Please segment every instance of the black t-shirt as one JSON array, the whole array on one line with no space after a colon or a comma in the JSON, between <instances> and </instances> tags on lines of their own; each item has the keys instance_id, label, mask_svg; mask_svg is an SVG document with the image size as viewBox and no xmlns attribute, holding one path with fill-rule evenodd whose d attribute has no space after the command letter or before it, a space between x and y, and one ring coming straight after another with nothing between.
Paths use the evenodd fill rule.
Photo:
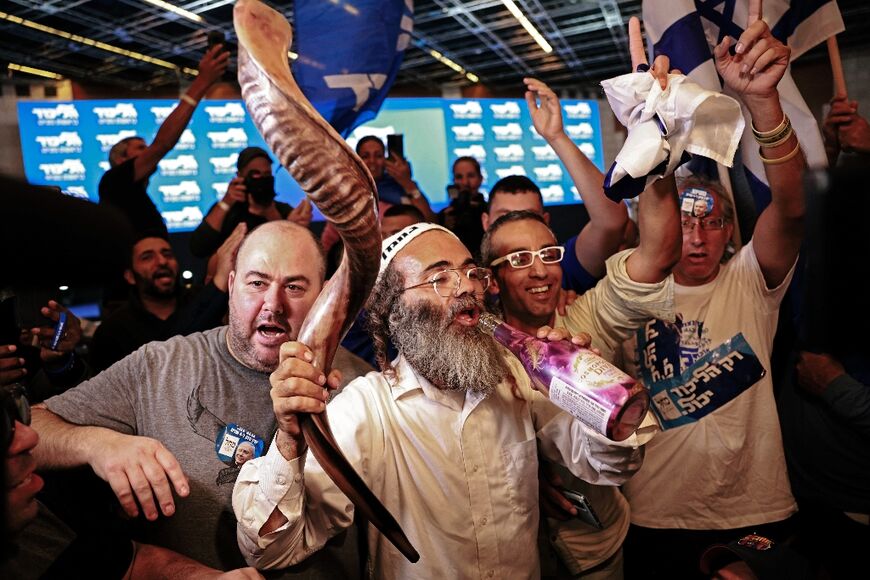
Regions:
<instances>
[{"instance_id":1,"label":"black t-shirt","mask_svg":"<svg viewBox=\"0 0 870 580\"><path fill-rule=\"evenodd\" d=\"M101 179L98 187L100 203L116 207L125 214L136 232L151 232L168 236L166 225L155 205L148 195L146 188L148 181L147 177L138 181L134 180L135 176L134 159L130 159L106 172Z\"/></svg>"},{"instance_id":2,"label":"black t-shirt","mask_svg":"<svg viewBox=\"0 0 870 580\"><path fill-rule=\"evenodd\" d=\"M220 231L215 230L204 219L192 234L190 240L191 253L196 257L207 258L214 254L239 223L246 222L249 231L267 221L264 217L250 213L246 204L236 202L225 215ZM289 204L275 201L275 205L280 215L285 219L293 209Z\"/></svg>"}]
</instances>

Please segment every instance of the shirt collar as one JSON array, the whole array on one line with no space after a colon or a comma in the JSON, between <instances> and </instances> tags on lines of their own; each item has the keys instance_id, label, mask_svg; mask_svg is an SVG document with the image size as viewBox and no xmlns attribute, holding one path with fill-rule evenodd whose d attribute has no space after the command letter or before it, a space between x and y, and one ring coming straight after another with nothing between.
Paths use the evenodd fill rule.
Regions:
<instances>
[{"instance_id":1,"label":"shirt collar","mask_svg":"<svg viewBox=\"0 0 870 580\"><path fill-rule=\"evenodd\" d=\"M409 393L419 390L429 399L457 411L462 411L467 397L469 403L476 406L485 396L476 392L469 392L451 391L440 389L418 373L401 354L392 363L398 375L398 382L392 386L393 399L397 400Z\"/></svg>"}]
</instances>

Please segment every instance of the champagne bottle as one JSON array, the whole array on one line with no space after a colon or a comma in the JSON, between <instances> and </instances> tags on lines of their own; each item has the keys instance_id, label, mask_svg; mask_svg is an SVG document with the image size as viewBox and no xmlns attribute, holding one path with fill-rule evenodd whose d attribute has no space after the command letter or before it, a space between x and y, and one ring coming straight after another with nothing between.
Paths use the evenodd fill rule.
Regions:
<instances>
[{"instance_id":1,"label":"champagne bottle","mask_svg":"<svg viewBox=\"0 0 870 580\"><path fill-rule=\"evenodd\" d=\"M588 349L579 347L567 340L549 341L539 339L515 328L491 314L485 313L480 316L478 329L509 349L520 361L539 391L545 394L558 406L571 414L591 428L615 441L624 440L635 431L648 411L650 401L648 393L642 385L607 361Z\"/></svg>"}]
</instances>

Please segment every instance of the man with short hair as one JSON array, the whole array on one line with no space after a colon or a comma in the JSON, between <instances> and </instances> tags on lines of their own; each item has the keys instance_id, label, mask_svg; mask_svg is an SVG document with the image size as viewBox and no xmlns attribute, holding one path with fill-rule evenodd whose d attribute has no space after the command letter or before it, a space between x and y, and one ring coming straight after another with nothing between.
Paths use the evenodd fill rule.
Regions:
<instances>
[{"instance_id":1,"label":"man with short hair","mask_svg":"<svg viewBox=\"0 0 870 580\"><path fill-rule=\"evenodd\" d=\"M315 458L308 456L296 414L327 411L335 440L352 465L399 522L421 558L412 565L373 526L368 526L369 573L378 578L534 577L539 573L538 548L537 441L549 459L563 463L575 474L600 484L619 485L629 477L641 460L640 442L634 437L617 444L587 428L535 391L516 360L508 361L497 343L482 336L476 327L491 273L476 266L466 247L448 230L434 224L415 224L384 241L380 275L367 305L382 371L354 381L326 407L325 402L337 377L311 365L311 351L296 341L281 346L281 362L271 378L279 430L267 456L247 461L237 481L233 503L239 522L239 540L249 562L263 569L300 561L319 549L330 537L353 523L354 506L327 476ZM383 344L389 337L401 353L391 364L386 359ZM553 340L567 338L565 332L542 328L537 336Z\"/></svg>"},{"instance_id":2,"label":"man with short hair","mask_svg":"<svg viewBox=\"0 0 870 580\"><path fill-rule=\"evenodd\" d=\"M160 127L153 141L149 146L142 137L130 137L121 140L111 148L109 156L110 169L102 177L98 186L100 203L117 207L126 215L135 231L150 231L166 233L166 226L159 212L147 192L148 179L157 168L159 162L173 149L193 115L197 105L212 85L220 80L228 64L229 53L218 44L206 52L199 64L199 73L179 102Z\"/></svg>"},{"instance_id":3,"label":"man with short hair","mask_svg":"<svg viewBox=\"0 0 870 580\"><path fill-rule=\"evenodd\" d=\"M311 220L312 212L310 201L305 196L296 208L288 204L275 200L275 181L272 169L272 160L266 150L253 146L244 149L239 153L237 161L237 174L230 182L223 198L212 206L201 223L194 231L190 239L191 252L194 256L205 258L212 256L223 242L227 239L239 223L245 223L249 232L266 221L287 219L307 228Z\"/></svg>"},{"instance_id":4,"label":"man with short hair","mask_svg":"<svg viewBox=\"0 0 870 580\"><path fill-rule=\"evenodd\" d=\"M408 205L394 205L385 210L381 219L381 234L384 239L393 235L408 226L426 221L422 213L416 207Z\"/></svg>"},{"instance_id":5,"label":"man with short hair","mask_svg":"<svg viewBox=\"0 0 870 580\"><path fill-rule=\"evenodd\" d=\"M643 236L637 249L618 253L607 261L610 272L592 289L583 294L567 307L563 317L557 313L558 294L562 275L561 264L565 251L540 215L529 211L510 212L497 219L485 234L481 249L482 262L492 268L494 283L505 320L516 328L531 333L541 326L563 327L573 334L588 330L592 337L592 346L599 349L602 357L612 362L622 342L651 318L673 318L673 278L668 274L680 256L680 233L673 177L656 182L640 196ZM558 474L542 482L542 498L549 506L544 526L561 562L572 576L594 572L596 578L622 578L622 543L629 525L628 504L616 488L588 484L544 460L544 466ZM568 489L584 494L597 512L604 527L598 530L576 518L576 509L561 495L553 493L547 484L554 481ZM625 261L627 277L613 276L621 261Z\"/></svg>"},{"instance_id":6,"label":"man with short hair","mask_svg":"<svg viewBox=\"0 0 870 580\"><path fill-rule=\"evenodd\" d=\"M576 235L565 242L566 259L563 263L563 287L581 293L591 288L605 274L605 261L619 249L628 219L627 209L623 203L614 202L606 197L603 190L604 176L598 169L574 143L564 131L561 108L558 97L547 85L533 78L526 78L526 100L535 129L554 151L571 177L589 215L589 221ZM508 212L526 210L540 213L549 224L549 214L544 211L542 192L532 180L524 176L509 176L496 183L490 191L488 211L482 217L483 229L487 230L494 221Z\"/></svg>"},{"instance_id":7,"label":"man with short hair","mask_svg":"<svg viewBox=\"0 0 870 580\"><path fill-rule=\"evenodd\" d=\"M175 335L207 330L221 325L227 308L227 282L236 251L247 231L242 223L223 244L217 253L216 274L205 286L194 291L183 289L178 279L179 266L168 240L160 236L148 234L134 244L130 266L124 273L124 278L130 289L130 296L127 302L109 314L97 328L90 346L90 359L93 368L98 371L104 370L148 342L168 339Z\"/></svg>"},{"instance_id":8,"label":"man with short hair","mask_svg":"<svg viewBox=\"0 0 870 580\"><path fill-rule=\"evenodd\" d=\"M43 441L34 453L41 469L90 465L98 476L107 481L130 517L144 513L143 534L153 542L217 568L234 568L244 563L235 540L235 524L230 512L232 484L237 474L234 451L247 441L259 456L266 450L276 427L269 391L269 374L277 368L280 345L294 338L323 285L324 261L317 241L308 228L282 220L265 223L249 235L239 247L233 271L229 275L229 325L163 342L151 342L97 376L34 409L33 422ZM327 553L314 567L328 577L356 576L358 567L351 537L347 553ZM342 357L336 357L336 367L343 367Z\"/></svg>"}]
</instances>

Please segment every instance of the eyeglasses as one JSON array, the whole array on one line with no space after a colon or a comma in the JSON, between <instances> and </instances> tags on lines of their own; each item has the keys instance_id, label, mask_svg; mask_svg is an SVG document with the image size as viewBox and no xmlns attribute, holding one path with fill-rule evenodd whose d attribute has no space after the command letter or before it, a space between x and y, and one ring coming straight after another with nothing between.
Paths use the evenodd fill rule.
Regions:
<instances>
[{"instance_id":1,"label":"eyeglasses","mask_svg":"<svg viewBox=\"0 0 870 580\"><path fill-rule=\"evenodd\" d=\"M701 229L705 231L716 230L723 230L726 223L724 217L706 218L702 219L687 215L681 215L681 227L684 232L690 232L694 229L695 224L699 224Z\"/></svg>"},{"instance_id":2,"label":"eyeglasses","mask_svg":"<svg viewBox=\"0 0 870 580\"><path fill-rule=\"evenodd\" d=\"M549 246L536 251L525 250L517 251L496 259L491 262L490 266L494 267L502 263L507 261L512 268L519 269L530 267L533 263L535 257L538 256L543 264L552 264L561 262L564 255L564 247L560 246Z\"/></svg>"},{"instance_id":3,"label":"eyeglasses","mask_svg":"<svg viewBox=\"0 0 870 580\"><path fill-rule=\"evenodd\" d=\"M15 427L15 422L17 421L25 425L30 425L31 421L31 408L26 395L26 389L21 384L13 384L11 386L0 389L0 419L3 423L2 434L3 439L0 444L4 450L8 449L11 444L14 437Z\"/></svg>"},{"instance_id":4,"label":"eyeglasses","mask_svg":"<svg viewBox=\"0 0 870 580\"><path fill-rule=\"evenodd\" d=\"M434 291L439 295L443 297L448 297L455 296L461 285L462 280L461 273L465 275L470 281L479 283L484 291L489 287L491 276L491 272L489 269L480 267L473 267L466 270L456 269L446 269L437 273L428 280L402 289L402 292L432 284Z\"/></svg>"}]
</instances>

